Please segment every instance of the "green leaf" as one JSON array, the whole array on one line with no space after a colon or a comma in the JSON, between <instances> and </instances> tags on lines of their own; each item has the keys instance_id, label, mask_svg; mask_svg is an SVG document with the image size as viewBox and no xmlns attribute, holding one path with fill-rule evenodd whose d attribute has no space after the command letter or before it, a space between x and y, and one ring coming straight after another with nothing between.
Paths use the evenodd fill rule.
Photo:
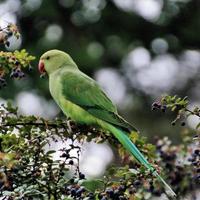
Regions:
<instances>
[{"instance_id":1,"label":"green leaf","mask_svg":"<svg viewBox=\"0 0 200 200\"><path fill-rule=\"evenodd\" d=\"M139 136L137 132L133 131L129 134L131 135L129 136L132 141L135 142L136 142L137 139L138 141Z\"/></svg>"},{"instance_id":2,"label":"green leaf","mask_svg":"<svg viewBox=\"0 0 200 200\"><path fill-rule=\"evenodd\" d=\"M50 150L45 154L52 154L57 152L54 150Z\"/></svg>"},{"instance_id":3,"label":"green leaf","mask_svg":"<svg viewBox=\"0 0 200 200\"><path fill-rule=\"evenodd\" d=\"M103 181L103 180L98 179L95 179L91 180L85 180L80 184L85 187L85 189L89 190L91 192L95 192L97 190L103 190L105 185Z\"/></svg>"}]
</instances>

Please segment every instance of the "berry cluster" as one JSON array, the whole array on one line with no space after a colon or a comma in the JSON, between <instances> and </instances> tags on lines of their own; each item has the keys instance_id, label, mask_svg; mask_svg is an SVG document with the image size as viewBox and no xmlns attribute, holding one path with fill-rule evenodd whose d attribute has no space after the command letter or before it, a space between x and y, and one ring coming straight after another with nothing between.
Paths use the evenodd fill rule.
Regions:
<instances>
[{"instance_id":1,"label":"berry cluster","mask_svg":"<svg viewBox=\"0 0 200 200\"><path fill-rule=\"evenodd\" d=\"M21 79L21 78L25 77L24 71L23 73L20 68L15 68L11 71L10 76L12 78L17 78Z\"/></svg>"},{"instance_id":2,"label":"berry cluster","mask_svg":"<svg viewBox=\"0 0 200 200\"><path fill-rule=\"evenodd\" d=\"M6 52L0 51L0 88L4 87L6 86L6 82L5 79L7 75L11 75L9 77L11 78L20 79L24 77L25 77L25 75L23 71L24 68L28 68L28 70L30 70L32 69L30 64L32 60L36 59L35 58L27 53L26 50L20 50L22 51Z\"/></svg>"},{"instance_id":3,"label":"berry cluster","mask_svg":"<svg viewBox=\"0 0 200 200\"><path fill-rule=\"evenodd\" d=\"M185 193L184 188L185 187L178 187L182 182L188 181L188 182L192 181L193 177L193 175L197 181L197 179L199 180L200 178L199 173L200 173L199 166L200 168L200 163L199 159L200 153L199 155L200 150L198 149L195 150L190 159L189 157L189 163L190 161L192 165L195 165L196 172L193 172L190 165L188 165L185 161L188 156L190 152L190 147L187 148L183 147L179 148L171 145L171 141L166 137L162 139L156 139L156 148L160 158L162 159L163 167L168 175L168 181L171 186L173 186L173 188L177 194L181 194ZM190 187L191 191L193 186L192 184ZM180 157L181 152L183 155Z\"/></svg>"},{"instance_id":4,"label":"berry cluster","mask_svg":"<svg viewBox=\"0 0 200 200\"><path fill-rule=\"evenodd\" d=\"M153 111L158 110L160 110L165 113L167 109L171 110L172 112L176 112L176 117L171 123L172 126L175 126L177 121L180 121L180 125L183 126L185 126L185 118L187 117L187 113L190 111L187 108L188 102L187 97L184 97L183 99L176 96L166 96L156 101L152 104L152 109Z\"/></svg>"},{"instance_id":5,"label":"berry cluster","mask_svg":"<svg viewBox=\"0 0 200 200\"><path fill-rule=\"evenodd\" d=\"M76 199L80 199L84 197L86 195L84 194L86 190L85 189L85 188L77 184L71 184L73 185L66 186L65 190L66 194L66 195L70 195L72 198Z\"/></svg>"},{"instance_id":6,"label":"berry cluster","mask_svg":"<svg viewBox=\"0 0 200 200\"><path fill-rule=\"evenodd\" d=\"M161 109L162 112L166 112L167 106L165 105L163 105L159 102L154 102L152 105L152 110L157 110Z\"/></svg>"},{"instance_id":7,"label":"berry cluster","mask_svg":"<svg viewBox=\"0 0 200 200\"><path fill-rule=\"evenodd\" d=\"M75 199L84 199L82 198L86 196L90 199L94 199L94 194L92 192L88 193L88 192L85 188L85 187L80 185L79 182L81 180L85 179L85 175L83 173L79 172L79 177L78 179L75 174L74 178L72 178L70 179L68 184L65 187L65 191L66 195L70 196Z\"/></svg>"},{"instance_id":8,"label":"berry cluster","mask_svg":"<svg viewBox=\"0 0 200 200\"><path fill-rule=\"evenodd\" d=\"M103 192L98 194L98 198L101 200L111 200L109 199L116 200L126 200L128 199L125 194L125 192L127 188L125 185L122 184L118 186L115 186L108 188Z\"/></svg>"},{"instance_id":9,"label":"berry cluster","mask_svg":"<svg viewBox=\"0 0 200 200\"><path fill-rule=\"evenodd\" d=\"M1 154L3 172L6 178L2 185L2 192L6 192L7 195L11 200L14 194L16 198L21 199L21 194L24 194L24 198L29 199L40 199L52 197L55 199L73 199L80 200L84 199L93 200L107 200L150 199L157 195L158 199L164 192L164 188L156 178L148 171L134 160L127 160L123 166L111 166L107 169L103 178L90 180L86 178L79 168L79 154L81 147L77 145L77 138L82 138L78 141L83 141L86 136L100 136L93 134L92 129L82 127L84 131L74 123L70 123L71 129L69 133L69 126L64 119L57 119L54 121L46 120L42 118L39 119L35 116L23 116L17 114L17 109L8 104L7 106L0 107L0 118L2 122L0 140L1 151L4 152L8 149L9 156L4 158ZM157 138L155 143L154 150L150 150L145 147L146 141L135 135L131 136L137 145L142 145L141 149L145 152L153 152L148 156L149 160L157 170L178 195L184 195L198 188L199 184L195 181L199 179L199 156L200 151L199 147L192 150L192 154L189 163L187 160L193 146L191 145L192 137L184 132L183 144L174 146L170 140L166 137L162 139ZM56 152L51 150L47 152L45 148L51 141L61 141L68 143L67 147L60 149L61 159L57 160L52 160L52 154ZM11 132L16 128L20 131L17 137ZM198 140L200 139L199 135L193 139ZM90 130L91 134L84 134ZM12 159L8 160L13 154ZM73 151L77 152L76 156Z\"/></svg>"}]
</instances>

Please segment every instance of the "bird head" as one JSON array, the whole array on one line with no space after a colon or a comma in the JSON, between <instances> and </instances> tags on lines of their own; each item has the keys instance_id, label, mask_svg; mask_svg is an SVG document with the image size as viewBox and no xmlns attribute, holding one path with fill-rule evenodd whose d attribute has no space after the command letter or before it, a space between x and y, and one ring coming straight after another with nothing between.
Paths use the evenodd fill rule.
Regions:
<instances>
[{"instance_id":1,"label":"bird head","mask_svg":"<svg viewBox=\"0 0 200 200\"><path fill-rule=\"evenodd\" d=\"M55 71L63 66L66 66L78 68L77 67L75 63L70 56L66 53L62 51L58 50L50 50L46 52L40 57L39 65L38 63L38 68L41 74L43 74L47 73L49 75Z\"/></svg>"}]
</instances>

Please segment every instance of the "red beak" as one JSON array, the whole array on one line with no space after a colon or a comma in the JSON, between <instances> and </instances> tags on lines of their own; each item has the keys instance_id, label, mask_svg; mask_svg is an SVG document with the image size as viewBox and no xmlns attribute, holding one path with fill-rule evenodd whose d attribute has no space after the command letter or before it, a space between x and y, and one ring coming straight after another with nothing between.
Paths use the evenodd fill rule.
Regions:
<instances>
[{"instance_id":1,"label":"red beak","mask_svg":"<svg viewBox=\"0 0 200 200\"><path fill-rule=\"evenodd\" d=\"M40 60L38 65L38 69L41 74L44 74L46 72L44 64L45 63L41 60Z\"/></svg>"}]
</instances>

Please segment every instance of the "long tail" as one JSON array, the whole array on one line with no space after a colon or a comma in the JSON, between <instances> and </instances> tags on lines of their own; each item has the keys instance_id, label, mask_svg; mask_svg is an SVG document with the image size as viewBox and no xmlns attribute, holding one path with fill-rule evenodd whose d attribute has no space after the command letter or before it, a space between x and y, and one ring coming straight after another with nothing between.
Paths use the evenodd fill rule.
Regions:
<instances>
[{"instance_id":1,"label":"long tail","mask_svg":"<svg viewBox=\"0 0 200 200\"><path fill-rule=\"evenodd\" d=\"M171 196L175 197L176 195L174 191L171 188L158 173L155 168L151 165L139 150L131 141L125 132L109 124L107 124L108 126L106 127L110 129L109 130L120 142L136 159L148 169L150 170L155 177L163 183L167 190L167 193Z\"/></svg>"}]
</instances>

